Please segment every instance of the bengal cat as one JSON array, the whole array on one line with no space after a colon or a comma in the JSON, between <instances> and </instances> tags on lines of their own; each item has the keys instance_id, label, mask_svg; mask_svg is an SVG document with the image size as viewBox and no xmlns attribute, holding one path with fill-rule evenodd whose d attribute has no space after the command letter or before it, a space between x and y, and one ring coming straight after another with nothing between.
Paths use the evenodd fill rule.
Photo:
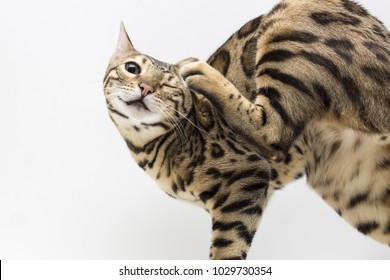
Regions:
<instances>
[{"instance_id":1,"label":"bengal cat","mask_svg":"<svg viewBox=\"0 0 390 280\"><path fill-rule=\"evenodd\" d=\"M306 175L307 181L337 213L360 232L390 246L390 34L383 24L354 2L346 0L284 0L269 13L250 21L228 39L206 63L195 59L184 60L174 65L162 62L136 51L122 25L117 47L110 61L104 80L104 91L110 115L139 166L152 176L163 190L172 197L192 202L206 209L212 217L211 259L245 259L264 209L273 192L294 180Z\"/></svg>"}]
</instances>

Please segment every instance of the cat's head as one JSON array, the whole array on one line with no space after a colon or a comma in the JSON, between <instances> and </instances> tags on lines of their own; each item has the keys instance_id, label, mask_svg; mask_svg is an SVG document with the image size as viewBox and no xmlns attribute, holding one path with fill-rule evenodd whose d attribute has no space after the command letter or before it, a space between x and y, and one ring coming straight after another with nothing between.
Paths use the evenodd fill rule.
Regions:
<instances>
[{"instance_id":1,"label":"cat's head","mask_svg":"<svg viewBox=\"0 0 390 280\"><path fill-rule=\"evenodd\" d=\"M193 105L192 97L183 80L178 71L182 65L195 60L196 59L187 59L175 64L169 64L140 53L133 47L122 22L119 37L116 49L110 60L104 80L104 93L111 118L122 133L130 134L135 133L142 134L152 137L156 134L161 134L170 129L187 116Z\"/></svg>"}]
</instances>

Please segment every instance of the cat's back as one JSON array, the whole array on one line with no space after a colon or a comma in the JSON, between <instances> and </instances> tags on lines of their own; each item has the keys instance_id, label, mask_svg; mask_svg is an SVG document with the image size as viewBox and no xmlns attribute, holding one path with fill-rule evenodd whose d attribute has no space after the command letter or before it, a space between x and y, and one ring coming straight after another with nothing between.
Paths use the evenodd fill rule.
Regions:
<instances>
[{"instance_id":1,"label":"cat's back","mask_svg":"<svg viewBox=\"0 0 390 280\"><path fill-rule=\"evenodd\" d=\"M310 74L315 80L315 76L323 78L329 76L329 83L331 78L338 80L343 86L351 80L355 80L355 86L363 91L371 91L380 87L390 87L390 33L386 28L383 23L373 16L364 8L355 2L348 0L283 0L269 13L263 17L263 27L259 29L259 33L254 32L253 36L257 39L255 63L257 72L271 64L281 64L285 65L292 64L306 66L302 72L307 74L306 80L310 80Z\"/></svg>"},{"instance_id":2,"label":"cat's back","mask_svg":"<svg viewBox=\"0 0 390 280\"><path fill-rule=\"evenodd\" d=\"M289 27L295 30L307 31L311 31L319 37L325 36L348 37L352 39L374 39L383 43L390 44L390 33L384 26L382 22L372 15L362 6L356 2L349 0L283 0L278 3L271 11L262 17L265 22L268 22L267 26L262 32L280 27L285 28ZM347 33L340 33L341 30L348 31Z\"/></svg>"},{"instance_id":3,"label":"cat's back","mask_svg":"<svg viewBox=\"0 0 390 280\"><path fill-rule=\"evenodd\" d=\"M296 0L284 0L266 16L270 27L265 29L258 37L256 58L257 86L270 77L278 79L287 86L294 87L304 94L319 96L324 106L328 108L333 120L344 125L368 132L388 130L389 116L390 110L383 104L389 104L390 96L390 33L380 21L372 15L364 8L355 2L347 0L314 0L310 1ZM342 114L348 115L346 119Z\"/></svg>"},{"instance_id":4,"label":"cat's back","mask_svg":"<svg viewBox=\"0 0 390 280\"><path fill-rule=\"evenodd\" d=\"M253 101L259 96L258 89L271 80L276 87L282 86L285 91L294 91L298 93L296 102L300 102L298 98L319 98L322 105L336 122L364 131L387 131L390 120L390 107L382 105L390 103L390 33L382 23L356 2L345 0L284 0L275 6L270 12L247 23L229 38L209 60L210 64L221 72L248 98ZM293 114L300 114L291 110Z\"/></svg>"},{"instance_id":5,"label":"cat's back","mask_svg":"<svg viewBox=\"0 0 390 280\"><path fill-rule=\"evenodd\" d=\"M255 84L249 85L261 66L266 63L286 62L295 58L305 58L333 75L339 75L344 65L350 68L359 68L367 76L377 80L383 78L383 74L374 76L380 70L372 68L389 68L390 54L390 33L379 19L373 16L364 8L355 2L348 0L282 0L268 13L260 16L246 23L225 42L207 61L230 80L245 94L250 98L250 90L255 90ZM310 52L318 55L309 57ZM381 79L380 83L384 83L386 79ZM365 69L362 65L366 65Z\"/></svg>"}]
</instances>

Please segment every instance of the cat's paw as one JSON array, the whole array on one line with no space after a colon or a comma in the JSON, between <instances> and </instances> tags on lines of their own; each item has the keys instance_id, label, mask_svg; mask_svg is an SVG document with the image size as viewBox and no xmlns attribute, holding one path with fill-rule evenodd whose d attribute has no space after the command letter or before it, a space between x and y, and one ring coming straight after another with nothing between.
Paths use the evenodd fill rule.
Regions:
<instances>
[{"instance_id":1,"label":"cat's paw","mask_svg":"<svg viewBox=\"0 0 390 280\"><path fill-rule=\"evenodd\" d=\"M190 61L186 63L185 62L181 68L180 66L180 74L184 80L188 84L189 81L193 80L192 78L195 76L207 76L207 73L211 71L207 68L213 68L206 63L207 62L201 61ZM198 77L196 78L200 78L202 77Z\"/></svg>"},{"instance_id":2,"label":"cat's paw","mask_svg":"<svg viewBox=\"0 0 390 280\"><path fill-rule=\"evenodd\" d=\"M185 82L188 88L193 91L203 95L206 93L221 93L226 90L226 86L230 84L222 74L204 61L196 61L187 63L180 68L180 74Z\"/></svg>"}]
</instances>

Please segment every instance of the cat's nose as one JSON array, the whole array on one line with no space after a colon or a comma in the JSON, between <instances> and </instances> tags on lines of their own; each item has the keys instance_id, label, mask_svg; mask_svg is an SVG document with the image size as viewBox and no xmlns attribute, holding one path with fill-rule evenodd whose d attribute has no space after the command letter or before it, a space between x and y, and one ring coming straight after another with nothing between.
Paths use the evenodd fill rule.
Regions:
<instances>
[{"instance_id":1,"label":"cat's nose","mask_svg":"<svg viewBox=\"0 0 390 280\"><path fill-rule=\"evenodd\" d=\"M149 94L154 92L154 88L148 84L143 82L139 84L140 90L141 88L141 93L142 97L146 97Z\"/></svg>"}]
</instances>

